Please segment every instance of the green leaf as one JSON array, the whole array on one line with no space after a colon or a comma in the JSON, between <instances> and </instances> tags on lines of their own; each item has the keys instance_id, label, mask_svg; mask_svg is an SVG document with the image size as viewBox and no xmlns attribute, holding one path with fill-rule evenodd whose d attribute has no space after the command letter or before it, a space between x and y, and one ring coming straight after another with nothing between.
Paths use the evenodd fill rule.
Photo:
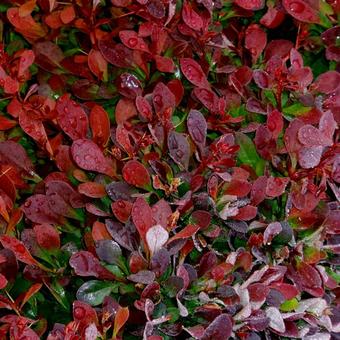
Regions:
<instances>
[{"instance_id":1,"label":"green leaf","mask_svg":"<svg viewBox=\"0 0 340 340\"><path fill-rule=\"evenodd\" d=\"M92 306L96 306L102 304L105 297L110 295L113 290L117 289L117 284L111 282L94 280L91 280L84 283L78 290L76 295L78 300L82 301L91 305Z\"/></svg>"},{"instance_id":2,"label":"green leaf","mask_svg":"<svg viewBox=\"0 0 340 340\"><path fill-rule=\"evenodd\" d=\"M265 162L258 154L256 150L255 146L251 139L246 135L242 133L236 133L236 142L240 147L240 149L238 153L238 159L240 163L249 165L250 166L254 169L257 175L259 176L263 175L264 172Z\"/></svg>"},{"instance_id":3,"label":"green leaf","mask_svg":"<svg viewBox=\"0 0 340 340\"><path fill-rule=\"evenodd\" d=\"M289 312L294 310L298 307L299 303L297 299L295 298L293 298L293 299L285 301L285 302L281 304L280 309L281 311L285 312Z\"/></svg>"},{"instance_id":4,"label":"green leaf","mask_svg":"<svg viewBox=\"0 0 340 340\"><path fill-rule=\"evenodd\" d=\"M290 116L295 117L297 117L303 115L311 110L311 107L308 107L304 106L300 103L294 103L293 105L283 108L283 113Z\"/></svg>"}]
</instances>

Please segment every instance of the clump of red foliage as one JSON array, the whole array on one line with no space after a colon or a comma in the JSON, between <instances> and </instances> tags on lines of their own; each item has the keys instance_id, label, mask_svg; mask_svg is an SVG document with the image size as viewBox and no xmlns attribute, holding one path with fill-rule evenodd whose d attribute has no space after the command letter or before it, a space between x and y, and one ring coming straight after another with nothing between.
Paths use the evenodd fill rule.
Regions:
<instances>
[{"instance_id":1,"label":"clump of red foliage","mask_svg":"<svg viewBox=\"0 0 340 340\"><path fill-rule=\"evenodd\" d=\"M68 0L61 2L50 0L2 0L0 6L0 242L0 339L68 339L223 339L234 338L248 340L280 338L337 339L339 332L339 254L340 146L338 142L340 114L340 49L339 2L328 0L177 0Z\"/></svg>"}]
</instances>

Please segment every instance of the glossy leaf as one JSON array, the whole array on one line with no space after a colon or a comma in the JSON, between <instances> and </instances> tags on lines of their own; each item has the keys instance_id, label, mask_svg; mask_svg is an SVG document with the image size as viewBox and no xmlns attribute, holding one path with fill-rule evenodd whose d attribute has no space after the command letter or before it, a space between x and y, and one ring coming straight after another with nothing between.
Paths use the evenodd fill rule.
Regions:
<instances>
[{"instance_id":1,"label":"glossy leaf","mask_svg":"<svg viewBox=\"0 0 340 340\"><path fill-rule=\"evenodd\" d=\"M89 117L90 125L92 132L92 138L95 143L100 146L104 147L107 143L110 137L110 122L109 117L107 113L101 106L97 105L95 105L91 110Z\"/></svg>"},{"instance_id":2,"label":"glossy leaf","mask_svg":"<svg viewBox=\"0 0 340 340\"><path fill-rule=\"evenodd\" d=\"M137 187L146 189L150 187L151 183L149 174L147 170L142 164L135 160L130 160L132 161L127 162L124 167L122 171L124 180L129 184Z\"/></svg>"},{"instance_id":3,"label":"glossy leaf","mask_svg":"<svg viewBox=\"0 0 340 340\"><path fill-rule=\"evenodd\" d=\"M37 261L33 258L27 249L22 242L11 236L6 235L2 235L1 237L0 235L0 241L3 247L12 251L15 255L18 260L26 264L31 265L37 265Z\"/></svg>"},{"instance_id":4,"label":"glossy leaf","mask_svg":"<svg viewBox=\"0 0 340 340\"><path fill-rule=\"evenodd\" d=\"M147 203L144 198L139 197L133 204L131 214L133 223L134 223L139 233L141 238L146 241L146 235L147 231L151 228L153 224L152 217L152 211L150 207Z\"/></svg>"},{"instance_id":5,"label":"glossy leaf","mask_svg":"<svg viewBox=\"0 0 340 340\"><path fill-rule=\"evenodd\" d=\"M81 139L86 137L87 132L88 128L88 118L86 114L83 109L66 95L64 95L58 99L56 107L58 114L58 122L63 131L73 140Z\"/></svg>"},{"instance_id":6,"label":"glossy leaf","mask_svg":"<svg viewBox=\"0 0 340 340\"><path fill-rule=\"evenodd\" d=\"M180 66L183 73L186 78L194 85L201 88L209 88L209 84L205 75L200 65L194 60L190 58L181 58L180 61Z\"/></svg>"},{"instance_id":7,"label":"glossy leaf","mask_svg":"<svg viewBox=\"0 0 340 340\"><path fill-rule=\"evenodd\" d=\"M94 171L105 174L111 177L115 177L116 175L114 170L97 145L93 142L89 140L85 139L79 139L74 141L72 145L71 150L72 156L76 164L81 168L85 170Z\"/></svg>"}]
</instances>

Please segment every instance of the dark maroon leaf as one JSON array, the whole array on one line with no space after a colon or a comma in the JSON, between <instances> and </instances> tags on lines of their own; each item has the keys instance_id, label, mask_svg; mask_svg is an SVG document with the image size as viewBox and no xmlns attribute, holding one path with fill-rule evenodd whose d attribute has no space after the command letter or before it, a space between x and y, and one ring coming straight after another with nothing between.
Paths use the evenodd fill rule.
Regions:
<instances>
[{"instance_id":1,"label":"dark maroon leaf","mask_svg":"<svg viewBox=\"0 0 340 340\"><path fill-rule=\"evenodd\" d=\"M207 130L207 124L205 119L201 112L200 112L196 110L191 110L189 113L187 120L188 131L192 139L195 143L195 144L200 148L201 152L205 145Z\"/></svg>"},{"instance_id":2,"label":"dark maroon leaf","mask_svg":"<svg viewBox=\"0 0 340 340\"><path fill-rule=\"evenodd\" d=\"M146 284L150 284L155 280L155 276L154 272L145 270L143 271L141 271L136 274L132 274L128 276L128 279L131 281L138 283Z\"/></svg>"},{"instance_id":3,"label":"dark maroon leaf","mask_svg":"<svg viewBox=\"0 0 340 340\"><path fill-rule=\"evenodd\" d=\"M217 316L214 320L205 330L203 336L199 339L204 340L212 340L210 339L223 340L227 339L231 336L232 328L232 322L229 315L225 314L220 314L222 315Z\"/></svg>"},{"instance_id":4,"label":"dark maroon leaf","mask_svg":"<svg viewBox=\"0 0 340 340\"><path fill-rule=\"evenodd\" d=\"M74 141L71 148L72 157L77 165L84 170L93 171L105 174L111 177L116 177L115 171L103 154L99 147L95 143L90 140L84 139L79 139Z\"/></svg>"},{"instance_id":5,"label":"dark maroon leaf","mask_svg":"<svg viewBox=\"0 0 340 340\"><path fill-rule=\"evenodd\" d=\"M193 84L198 87L203 88L209 88L210 86L204 73L200 65L194 60L190 58L181 58L180 61L180 66L183 73L186 78Z\"/></svg>"},{"instance_id":6,"label":"dark maroon leaf","mask_svg":"<svg viewBox=\"0 0 340 340\"><path fill-rule=\"evenodd\" d=\"M185 169L187 169L189 165L190 151L190 146L186 137L184 134L173 131L168 135L168 140L167 142L171 158L180 166Z\"/></svg>"}]
</instances>

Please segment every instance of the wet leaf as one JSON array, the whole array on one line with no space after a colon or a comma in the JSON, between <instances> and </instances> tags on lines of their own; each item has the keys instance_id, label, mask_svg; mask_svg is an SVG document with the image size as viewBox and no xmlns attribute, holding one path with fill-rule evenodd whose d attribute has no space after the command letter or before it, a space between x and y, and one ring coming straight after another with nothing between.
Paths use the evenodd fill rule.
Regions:
<instances>
[{"instance_id":1,"label":"wet leaf","mask_svg":"<svg viewBox=\"0 0 340 340\"><path fill-rule=\"evenodd\" d=\"M102 107L98 105L94 105L92 109L91 110L89 118L91 130L92 130L92 138L94 142L98 145L103 147L107 144L110 137L110 122L109 117L107 113Z\"/></svg>"},{"instance_id":2,"label":"wet leaf","mask_svg":"<svg viewBox=\"0 0 340 340\"><path fill-rule=\"evenodd\" d=\"M129 184L137 187L145 189L149 189L151 184L150 176L146 168L139 162L135 160L130 160L130 161L126 163L122 171L124 180Z\"/></svg>"},{"instance_id":3,"label":"wet leaf","mask_svg":"<svg viewBox=\"0 0 340 340\"><path fill-rule=\"evenodd\" d=\"M81 107L81 106L74 101L70 99L68 95L64 95L57 100L56 109L58 113L57 119L60 126L65 133L73 140L81 139L86 138L88 127L88 118L85 112Z\"/></svg>"},{"instance_id":4,"label":"wet leaf","mask_svg":"<svg viewBox=\"0 0 340 340\"><path fill-rule=\"evenodd\" d=\"M0 235L0 241L3 247L12 251L17 259L18 260L26 264L31 265L37 265L38 263L31 255L27 249L22 242L11 236L6 235L2 235L1 237Z\"/></svg>"},{"instance_id":5,"label":"wet leaf","mask_svg":"<svg viewBox=\"0 0 340 340\"><path fill-rule=\"evenodd\" d=\"M188 169L189 164L190 152L190 146L185 135L184 134L173 131L168 135L168 142L167 140L170 155L173 160L184 169Z\"/></svg>"},{"instance_id":6,"label":"wet leaf","mask_svg":"<svg viewBox=\"0 0 340 340\"><path fill-rule=\"evenodd\" d=\"M91 280L86 282L81 286L79 288L76 295L77 299L88 304L92 306L97 306L103 303L105 297L110 295L114 288L114 284L110 282L101 281L97 280Z\"/></svg>"},{"instance_id":7,"label":"wet leaf","mask_svg":"<svg viewBox=\"0 0 340 340\"><path fill-rule=\"evenodd\" d=\"M201 88L209 88L210 86L204 73L200 65L194 60L190 58L181 58L180 61L180 66L183 73L186 78L194 85Z\"/></svg>"},{"instance_id":8,"label":"wet leaf","mask_svg":"<svg viewBox=\"0 0 340 340\"><path fill-rule=\"evenodd\" d=\"M201 150L204 148L206 140L207 128L207 124L205 119L201 112L200 112L196 110L191 110L189 113L187 120L188 130L191 137L195 143L200 149Z\"/></svg>"},{"instance_id":9,"label":"wet leaf","mask_svg":"<svg viewBox=\"0 0 340 340\"><path fill-rule=\"evenodd\" d=\"M74 141L71 148L71 151L73 159L78 166L84 170L93 171L105 174L111 177L115 177L116 176L115 172L113 168L105 157L100 149L95 143L90 140L84 139L79 139Z\"/></svg>"},{"instance_id":10,"label":"wet leaf","mask_svg":"<svg viewBox=\"0 0 340 340\"><path fill-rule=\"evenodd\" d=\"M146 241L146 234L148 230L152 227L153 223L152 215L152 211L150 207L147 203L144 198L139 197L134 203L133 205L131 214L133 223L134 223L139 233L141 238Z\"/></svg>"}]
</instances>

